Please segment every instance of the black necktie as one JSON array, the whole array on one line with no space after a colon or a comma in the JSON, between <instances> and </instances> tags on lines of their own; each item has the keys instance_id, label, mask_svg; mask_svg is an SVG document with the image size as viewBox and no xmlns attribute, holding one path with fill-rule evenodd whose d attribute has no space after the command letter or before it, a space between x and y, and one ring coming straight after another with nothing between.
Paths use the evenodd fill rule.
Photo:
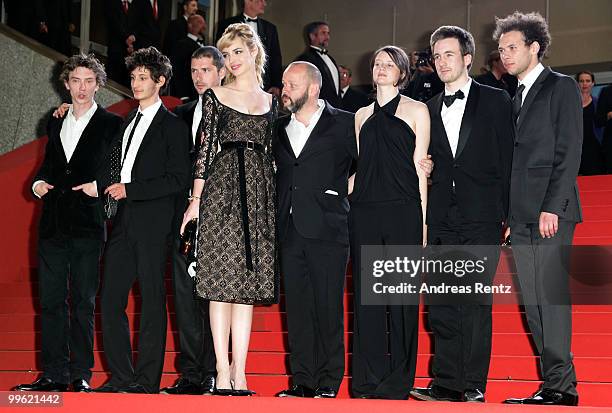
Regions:
<instances>
[{"instance_id":1,"label":"black necktie","mask_svg":"<svg viewBox=\"0 0 612 413\"><path fill-rule=\"evenodd\" d=\"M520 84L516 91L516 93L513 99L512 106L512 110L514 122L517 123L519 115L521 110L522 104L522 97L525 86L524 84Z\"/></svg>"},{"instance_id":2,"label":"black necktie","mask_svg":"<svg viewBox=\"0 0 612 413\"><path fill-rule=\"evenodd\" d=\"M444 103L446 107L447 107L451 106L456 99L464 99L465 97L464 93L460 90L458 90L455 94L451 95L445 95L443 98Z\"/></svg>"},{"instance_id":3,"label":"black necktie","mask_svg":"<svg viewBox=\"0 0 612 413\"><path fill-rule=\"evenodd\" d=\"M142 117L142 113L138 112L133 126L128 137L128 138L123 156L122 164L121 167L122 167L127 155L130 146L136 129L139 122Z\"/></svg>"}]
</instances>

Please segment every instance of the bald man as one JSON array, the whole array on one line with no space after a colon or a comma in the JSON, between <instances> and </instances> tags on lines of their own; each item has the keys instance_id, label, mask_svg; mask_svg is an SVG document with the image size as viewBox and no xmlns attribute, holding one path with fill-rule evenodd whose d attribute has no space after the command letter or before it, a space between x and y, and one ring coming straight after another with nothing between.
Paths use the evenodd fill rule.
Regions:
<instances>
[{"instance_id":1,"label":"bald man","mask_svg":"<svg viewBox=\"0 0 612 413\"><path fill-rule=\"evenodd\" d=\"M282 102L291 115L279 119L274 137L273 148L277 170L277 194L278 200L277 223L281 252L281 272L284 278L290 354L290 366L293 377L293 387L279 392L278 397L301 397L334 398L342 381L344 370L344 352L343 299L345 275L348 256L348 221L349 203L347 198L349 171L357 156L353 114L334 108L319 97L322 82L319 70L311 63L297 61L290 64L283 74Z\"/></svg>"},{"instance_id":2,"label":"bald man","mask_svg":"<svg viewBox=\"0 0 612 413\"><path fill-rule=\"evenodd\" d=\"M182 99L184 101L190 101L198 98L197 93L193 87L193 83L191 77L191 71L190 66L192 54L198 49L204 45L203 36L207 28L206 20L200 15L196 14L189 17L187 21L187 35L177 43L171 56L171 60L174 72L174 84L171 84L171 94Z\"/></svg>"}]
</instances>

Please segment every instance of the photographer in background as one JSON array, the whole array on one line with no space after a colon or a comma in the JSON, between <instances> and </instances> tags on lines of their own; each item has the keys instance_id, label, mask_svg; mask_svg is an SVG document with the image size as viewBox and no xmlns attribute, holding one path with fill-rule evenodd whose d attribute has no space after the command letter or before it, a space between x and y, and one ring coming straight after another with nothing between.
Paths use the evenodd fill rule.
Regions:
<instances>
[{"instance_id":1,"label":"photographer in background","mask_svg":"<svg viewBox=\"0 0 612 413\"><path fill-rule=\"evenodd\" d=\"M414 99L422 102L426 102L432 97L439 93L444 89L444 85L439 78L432 65L431 49L429 48L422 51L418 51L410 53L411 67L414 61L414 70L411 68L412 73L409 85L401 93Z\"/></svg>"}]
</instances>

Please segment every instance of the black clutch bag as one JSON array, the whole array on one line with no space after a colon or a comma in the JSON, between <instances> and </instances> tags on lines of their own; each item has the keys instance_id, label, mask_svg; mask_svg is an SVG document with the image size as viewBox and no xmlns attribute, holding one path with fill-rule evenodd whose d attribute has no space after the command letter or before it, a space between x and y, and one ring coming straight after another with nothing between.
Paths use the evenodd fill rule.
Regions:
<instances>
[{"instance_id":1,"label":"black clutch bag","mask_svg":"<svg viewBox=\"0 0 612 413\"><path fill-rule=\"evenodd\" d=\"M104 200L104 210L105 218L108 220L112 219L116 214L117 212L118 201L117 201L109 195L111 194L106 194Z\"/></svg>"},{"instance_id":2,"label":"black clutch bag","mask_svg":"<svg viewBox=\"0 0 612 413\"><path fill-rule=\"evenodd\" d=\"M179 250L180 253L186 257L194 257L195 253L197 230L197 218L194 218L186 224L183 234L181 236L181 240Z\"/></svg>"}]
</instances>

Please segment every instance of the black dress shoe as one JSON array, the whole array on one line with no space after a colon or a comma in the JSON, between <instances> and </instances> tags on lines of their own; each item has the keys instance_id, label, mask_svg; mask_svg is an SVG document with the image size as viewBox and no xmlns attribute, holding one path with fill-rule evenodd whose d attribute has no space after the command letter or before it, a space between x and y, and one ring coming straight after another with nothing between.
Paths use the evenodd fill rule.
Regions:
<instances>
[{"instance_id":1,"label":"black dress shoe","mask_svg":"<svg viewBox=\"0 0 612 413\"><path fill-rule=\"evenodd\" d=\"M248 396L252 396L256 394L256 392L247 389L245 390L231 390L232 393L230 394L233 396L242 396L240 397Z\"/></svg>"},{"instance_id":2,"label":"black dress shoe","mask_svg":"<svg viewBox=\"0 0 612 413\"><path fill-rule=\"evenodd\" d=\"M138 383L131 383L131 384L123 388L119 389L119 393L126 393L143 394L147 394L151 393L142 385Z\"/></svg>"},{"instance_id":3,"label":"black dress shoe","mask_svg":"<svg viewBox=\"0 0 612 413\"><path fill-rule=\"evenodd\" d=\"M202 394L202 389L200 385L195 383L191 382L185 378L181 377L177 381L173 386L166 387L161 389L160 392L162 394L185 395L198 395Z\"/></svg>"},{"instance_id":4,"label":"black dress shoe","mask_svg":"<svg viewBox=\"0 0 612 413\"><path fill-rule=\"evenodd\" d=\"M505 404L519 404L542 405L553 405L578 406L578 396L549 389L542 389L534 394L533 396L526 398L511 398L504 401Z\"/></svg>"},{"instance_id":5,"label":"black dress shoe","mask_svg":"<svg viewBox=\"0 0 612 413\"><path fill-rule=\"evenodd\" d=\"M419 400L428 401L442 401L463 402L463 393L461 392L449 389L436 385L431 385L430 387L424 388L414 388L410 393L413 397Z\"/></svg>"},{"instance_id":6,"label":"black dress shoe","mask_svg":"<svg viewBox=\"0 0 612 413\"><path fill-rule=\"evenodd\" d=\"M93 389L93 392L100 393L118 393L121 391L122 387L114 384L109 381L108 380L105 384L99 387Z\"/></svg>"},{"instance_id":7,"label":"black dress shoe","mask_svg":"<svg viewBox=\"0 0 612 413\"><path fill-rule=\"evenodd\" d=\"M72 382L72 390L75 392L91 392L92 390L87 380L83 379L79 379Z\"/></svg>"},{"instance_id":8,"label":"black dress shoe","mask_svg":"<svg viewBox=\"0 0 612 413\"><path fill-rule=\"evenodd\" d=\"M216 383L216 379L214 375L209 375L204 378L204 379L201 384L201 389L202 393L200 394L206 395L213 394L215 389Z\"/></svg>"},{"instance_id":9,"label":"black dress shoe","mask_svg":"<svg viewBox=\"0 0 612 413\"><path fill-rule=\"evenodd\" d=\"M464 391L464 401L467 402L479 402L484 403L485 401L484 393L482 390L478 389L470 389Z\"/></svg>"},{"instance_id":10,"label":"black dress shoe","mask_svg":"<svg viewBox=\"0 0 612 413\"><path fill-rule=\"evenodd\" d=\"M301 385L293 385L290 389L284 390L278 393L275 397L294 397L313 398L315 395L315 391L308 387Z\"/></svg>"},{"instance_id":11,"label":"black dress shoe","mask_svg":"<svg viewBox=\"0 0 612 413\"><path fill-rule=\"evenodd\" d=\"M22 384L18 385L13 388L14 391L29 391L52 392L64 392L68 390L68 385L56 382L50 379L45 377L41 377L30 384Z\"/></svg>"},{"instance_id":12,"label":"black dress shoe","mask_svg":"<svg viewBox=\"0 0 612 413\"><path fill-rule=\"evenodd\" d=\"M330 387L320 387L315 390L315 393L314 398L336 398L337 394L337 391Z\"/></svg>"}]
</instances>

